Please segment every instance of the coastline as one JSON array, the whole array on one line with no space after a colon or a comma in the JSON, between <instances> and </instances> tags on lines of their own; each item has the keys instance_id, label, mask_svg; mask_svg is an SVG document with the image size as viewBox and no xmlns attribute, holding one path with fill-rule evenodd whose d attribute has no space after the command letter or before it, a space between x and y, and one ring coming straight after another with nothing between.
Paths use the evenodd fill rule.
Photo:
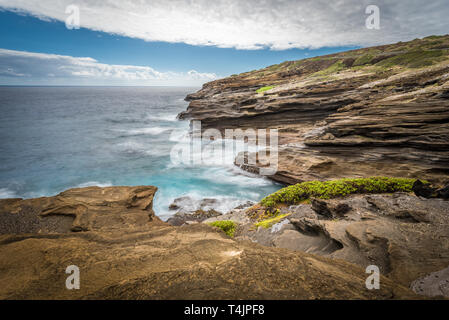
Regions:
<instances>
[{"instance_id":1,"label":"coastline","mask_svg":"<svg viewBox=\"0 0 449 320\"><path fill-rule=\"evenodd\" d=\"M183 120L201 120L204 129L248 128L265 129L276 128L279 132L279 160L277 173L267 177L287 186L258 201L238 206L226 212L215 212L216 199L204 197L185 210L188 199L175 199L172 205L175 220L164 222L158 218L153 207L159 185L126 187L89 187L70 189L52 197L0 200L0 255L9 259L0 259L1 298L6 299L422 299L428 297L444 299L449 297L449 218L449 144L449 99L449 54L445 48L441 56L425 55L422 62L404 55L402 48L432 52L434 38L352 51L277 65L206 83L201 90L186 97L190 104L178 117ZM66 275L62 266L79 265L85 279L80 290L68 291L63 285ZM373 266L379 270L380 288L372 291L366 284L367 272ZM240 168L254 174L259 174L260 165L242 164ZM439 39L449 46L449 35ZM181 175L185 175L192 168L181 168Z\"/></svg>"}]
</instances>

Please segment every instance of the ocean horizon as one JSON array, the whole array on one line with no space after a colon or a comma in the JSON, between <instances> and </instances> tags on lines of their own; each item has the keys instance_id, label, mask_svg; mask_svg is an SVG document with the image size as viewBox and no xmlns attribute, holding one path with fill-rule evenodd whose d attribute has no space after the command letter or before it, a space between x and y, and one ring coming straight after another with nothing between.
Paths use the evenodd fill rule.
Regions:
<instances>
[{"instance_id":1,"label":"ocean horizon","mask_svg":"<svg viewBox=\"0 0 449 320\"><path fill-rule=\"evenodd\" d=\"M181 164L174 166L170 160L170 151L175 144L188 137L189 121L180 121L176 119L177 114L186 109L188 103L183 98L192 91L192 87L147 87L56 86L4 87L0 89L0 133L3 138L0 147L0 198L31 198L54 195L70 188L92 186L153 185L159 188L155 198L154 208L156 215L165 220L177 212L167 208L175 199L181 197L190 197L193 203L198 203L205 198L217 200L212 207L218 211L225 212L249 200L257 201L281 187L265 178L250 174L234 166L233 161L218 166L213 160L209 165L188 166Z\"/></svg>"}]
</instances>

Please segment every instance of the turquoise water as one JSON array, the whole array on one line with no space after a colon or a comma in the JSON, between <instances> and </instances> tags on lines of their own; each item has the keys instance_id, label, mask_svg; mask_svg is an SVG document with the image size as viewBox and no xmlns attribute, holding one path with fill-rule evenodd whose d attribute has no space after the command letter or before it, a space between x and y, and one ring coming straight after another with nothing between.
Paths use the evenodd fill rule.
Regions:
<instances>
[{"instance_id":1,"label":"turquoise water","mask_svg":"<svg viewBox=\"0 0 449 320\"><path fill-rule=\"evenodd\" d=\"M114 87L0 87L0 198L19 197L27 198L54 195L69 188L96 185L102 186L133 185L156 185L159 189L155 201L155 213L165 220L173 213L168 210L168 206L176 198L186 195L197 201L203 198L215 198L219 200L215 206L222 211L230 209L247 200L256 201L277 190L279 186L264 178L249 175L232 165L232 161L218 165L214 161L201 165L172 164L170 153L174 145L185 139L189 126L189 122L176 120L176 115L187 107L184 97L198 88Z\"/></svg>"}]
</instances>

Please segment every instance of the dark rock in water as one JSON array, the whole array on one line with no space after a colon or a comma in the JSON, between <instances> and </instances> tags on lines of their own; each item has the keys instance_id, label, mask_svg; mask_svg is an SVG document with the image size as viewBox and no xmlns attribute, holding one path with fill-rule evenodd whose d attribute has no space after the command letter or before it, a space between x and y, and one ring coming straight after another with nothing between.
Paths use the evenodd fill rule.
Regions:
<instances>
[{"instance_id":1,"label":"dark rock in water","mask_svg":"<svg viewBox=\"0 0 449 320\"><path fill-rule=\"evenodd\" d=\"M172 217L167 220L167 223L173 226L180 226L190 222L201 222L207 219L214 217L220 216L223 214L213 209L211 209L206 211L199 209L201 210L195 210L197 211L191 213L185 212L179 212L177 213Z\"/></svg>"},{"instance_id":2,"label":"dark rock in water","mask_svg":"<svg viewBox=\"0 0 449 320\"><path fill-rule=\"evenodd\" d=\"M187 220L185 217L180 217L180 216L175 214L174 216L169 218L167 221L167 223L173 226L180 226L185 224Z\"/></svg>"},{"instance_id":3,"label":"dark rock in water","mask_svg":"<svg viewBox=\"0 0 449 320\"><path fill-rule=\"evenodd\" d=\"M204 198L206 199L202 199L200 203L200 208L203 209L205 207L209 207L214 205L218 203L217 199L209 198Z\"/></svg>"},{"instance_id":4,"label":"dark rock in water","mask_svg":"<svg viewBox=\"0 0 449 320\"><path fill-rule=\"evenodd\" d=\"M186 202L190 202L192 201L190 197L186 196L185 197L181 197L174 200L172 204L170 204L169 209L170 210L179 210L184 203Z\"/></svg>"},{"instance_id":5,"label":"dark rock in water","mask_svg":"<svg viewBox=\"0 0 449 320\"><path fill-rule=\"evenodd\" d=\"M412 189L414 193L418 196L420 196L426 198L434 198L437 196L436 191L436 189L431 187L430 186L429 184L425 184L419 180L416 180L413 185Z\"/></svg>"},{"instance_id":6,"label":"dark rock in water","mask_svg":"<svg viewBox=\"0 0 449 320\"><path fill-rule=\"evenodd\" d=\"M170 210L180 210L183 212L190 212L192 213L198 210L208 210L213 209L214 206L218 204L218 199L208 198L202 199L200 200L194 199L188 196L183 196L185 197L176 198L173 202L169 207Z\"/></svg>"},{"instance_id":7,"label":"dark rock in water","mask_svg":"<svg viewBox=\"0 0 449 320\"><path fill-rule=\"evenodd\" d=\"M235 210L239 210L248 208L254 205L255 203L251 201L248 201L234 208Z\"/></svg>"}]
</instances>

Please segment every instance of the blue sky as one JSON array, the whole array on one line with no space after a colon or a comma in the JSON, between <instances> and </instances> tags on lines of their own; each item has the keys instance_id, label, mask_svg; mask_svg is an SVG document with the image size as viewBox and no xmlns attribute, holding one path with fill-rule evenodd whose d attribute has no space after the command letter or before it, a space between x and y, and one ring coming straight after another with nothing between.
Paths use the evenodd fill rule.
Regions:
<instances>
[{"instance_id":1,"label":"blue sky","mask_svg":"<svg viewBox=\"0 0 449 320\"><path fill-rule=\"evenodd\" d=\"M159 0L126 1L48 0L0 0L0 85L189 85L198 86L205 82L233 74L261 68L288 60L295 60L372 45L404 41L433 34L444 34L449 28L448 22L449 8L444 0L431 0L423 7L422 2L415 0L381 1L349 0L329 3L323 0L282 1L278 0L249 1L219 0L215 1ZM380 9L381 25L380 30L368 30L365 25L366 6L376 1ZM80 11L80 30L69 30L66 26L67 6L75 4Z\"/></svg>"},{"instance_id":2,"label":"blue sky","mask_svg":"<svg viewBox=\"0 0 449 320\"><path fill-rule=\"evenodd\" d=\"M259 50L239 50L232 48L220 48L212 46L195 46L182 43L150 42L139 39L114 35L102 32L93 31L83 28L70 30L66 28L65 23L57 21L43 21L31 16L20 15L12 12L0 11L1 48L5 49L44 53L51 53L79 57L90 57L107 64L115 64L145 66L150 66L162 72L171 71L186 72L193 69L199 72L212 72L224 76L260 68L288 60L296 60L318 55L347 50L356 46L322 48L313 50L307 49L272 50L267 49Z\"/></svg>"}]
</instances>

